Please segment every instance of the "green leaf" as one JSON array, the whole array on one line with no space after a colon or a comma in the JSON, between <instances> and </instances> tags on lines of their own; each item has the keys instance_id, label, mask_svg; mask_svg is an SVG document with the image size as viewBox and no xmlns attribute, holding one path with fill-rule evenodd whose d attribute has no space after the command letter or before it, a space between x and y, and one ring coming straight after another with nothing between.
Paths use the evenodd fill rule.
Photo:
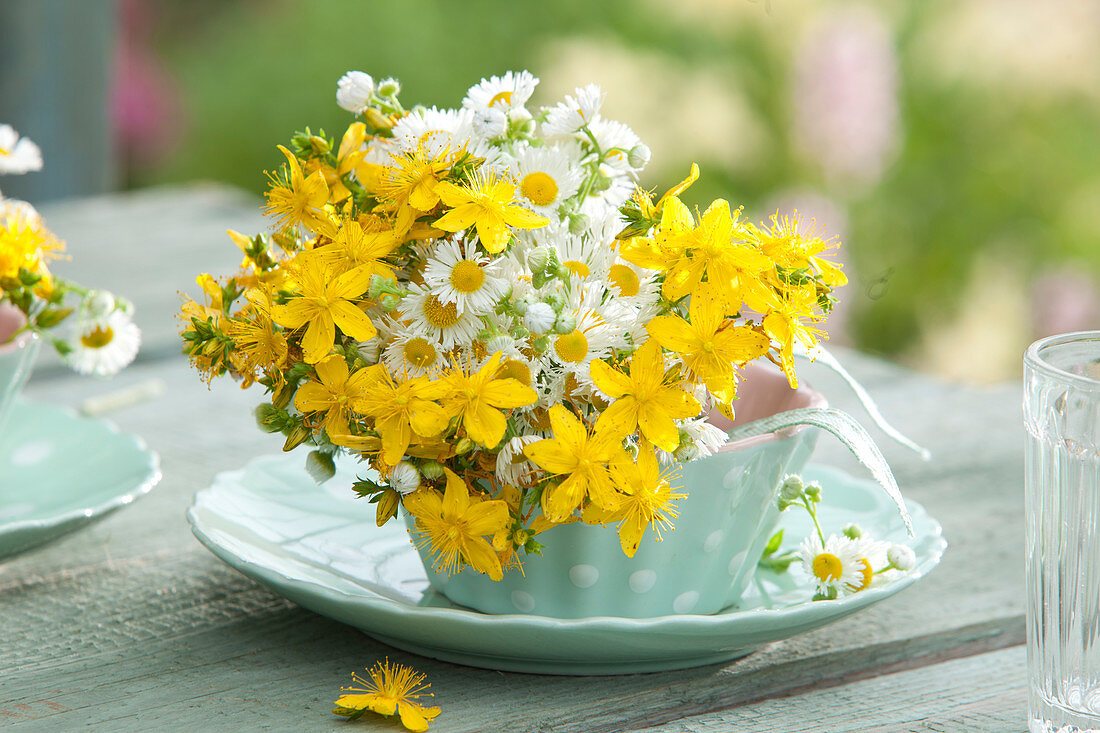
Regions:
<instances>
[{"instance_id":1,"label":"green leaf","mask_svg":"<svg viewBox=\"0 0 1100 733\"><path fill-rule=\"evenodd\" d=\"M783 535L783 529L780 529L776 534L772 536L765 547L763 554L766 557L774 554L778 549L782 541Z\"/></svg>"}]
</instances>

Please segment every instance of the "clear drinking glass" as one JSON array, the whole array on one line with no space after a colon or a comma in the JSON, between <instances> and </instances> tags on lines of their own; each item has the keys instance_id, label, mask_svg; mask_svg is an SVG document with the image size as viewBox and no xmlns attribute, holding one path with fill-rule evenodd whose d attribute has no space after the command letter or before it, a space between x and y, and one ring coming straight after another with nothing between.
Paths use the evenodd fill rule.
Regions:
<instances>
[{"instance_id":1,"label":"clear drinking glass","mask_svg":"<svg viewBox=\"0 0 1100 733\"><path fill-rule=\"evenodd\" d=\"M1055 336L1037 341L1027 350L1024 361L1024 420L1028 435L1025 462L1027 589L1027 653L1029 677L1029 729L1032 733L1100 731L1100 330Z\"/></svg>"}]
</instances>

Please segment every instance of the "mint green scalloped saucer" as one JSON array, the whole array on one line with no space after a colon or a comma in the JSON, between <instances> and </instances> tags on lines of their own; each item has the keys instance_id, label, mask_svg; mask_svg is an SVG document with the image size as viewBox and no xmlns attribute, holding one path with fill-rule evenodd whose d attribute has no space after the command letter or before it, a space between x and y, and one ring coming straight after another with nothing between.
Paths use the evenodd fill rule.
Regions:
<instances>
[{"instance_id":1,"label":"mint green scalloped saucer","mask_svg":"<svg viewBox=\"0 0 1100 733\"><path fill-rule=\"evenodd\" d=\"M760 569L740 604L713 615L674 615L643 619L604 617L562 619L520 614L490 615L458 607L429 588L419 557L400 522L375 527L375 506L354 497L349 488L357 469L364 474L365 466L339 461L336 478L317 486L304 470L302 454L258 458L239 470L217 475L211 487L198 493L188 514L195 536L227 564L304 607L356 627L384 643L432 658L484 668L547 674L610 674L661 671L716 663L745 655L756 647L822 626L894 594L920 579L938 563L946 546L939 524L914 502L908 502L917 536L908 539L895 508L877 485L819 465L804 473L823 482L825 498L819 514L826 533L854 520L877 539L906 542L917 552L916 568L855 595L835 601L810 602L814 590L797 568L779 576ZM804 514L788 512L781 515L787 546L793 546L811 530Z\"/></svg>"},{"instance_id":2,"label":"mint green scalloped saucer","mask_svg":"<svg viewBox=\"0 0 1100 733\"><path fill-rule=\"evenodd\" d=\"M123 432L106 420L78 416L65 408L16 400L11 406L9 420L0 437L0 559L11 556L58 538L105 516L150 491L160 478L159 459L138 437Z\"/></svg>"}]
</instances>

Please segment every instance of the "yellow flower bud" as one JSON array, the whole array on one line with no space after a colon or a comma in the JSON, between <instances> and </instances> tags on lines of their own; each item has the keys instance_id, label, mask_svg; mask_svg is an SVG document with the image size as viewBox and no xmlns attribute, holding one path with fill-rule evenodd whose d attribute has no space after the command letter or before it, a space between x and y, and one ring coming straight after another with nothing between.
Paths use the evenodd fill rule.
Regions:
<instances>
[{"instance_id":1,"label":"yellow flower bud","mask_svg":"<svg viewBox=\"0 0 1100 733\"><path fill-rule=\"evenodd\" d=\"M376 522L379 527L383 526L388 521L395 516L400 502L398 493L394 490L389 488L383 491L377 505Z\"/></svg>"}]
</instances>

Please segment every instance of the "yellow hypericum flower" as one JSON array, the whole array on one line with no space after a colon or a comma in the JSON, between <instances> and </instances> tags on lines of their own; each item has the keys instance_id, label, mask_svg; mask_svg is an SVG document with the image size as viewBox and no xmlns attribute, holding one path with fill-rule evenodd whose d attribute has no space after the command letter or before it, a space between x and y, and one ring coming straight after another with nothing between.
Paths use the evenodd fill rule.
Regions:
<instances>
[{"instance_id":1,"label":"yellow hypericum flower","mask_svg":"<svg viewBox=\"0 0 1100 733\"><path fill-rule=\"evenodd\" d=\"M299 293L283 305L273 307L273 321L289 329L307 327L302 342L304 360L311 364L321 360L333 347L336 325L349 336L358 341L366 341L375 337L377 332L371 320L356 304L368 289L372 273L369 266L358 267L334 277L334 271L312 252L297 256L293 269Z\"/></svg>"},{"instance_id":2,"label":"yellow hypericum flower","mask_svg":"<svg viewBox=\"0 0 1100 733\"><path fill-rule=\"evenodd\" d=\"M406 452L414 435L426 438L436 436L446 428L448 419L443 409L437 404L422 397L429 380L422 378L411 379L403 382L395 382L384 364L377 364L367 369L369 384L355 408L374 421L374 429L381 436L384 462L395 466Z\"/></svg>"},{"instance_id":3,"label":"yellow hypericum flower","mask_svg":"<svg viewBox=\"0 0 1100 733\"><path fill-rule=\"evenodd\" d=\"M587 507L582 516L584 522L591 524L621 521L618 531L623 552L628 557L633 557L647 528L652 525L656 540L661 541L663 531L674 529L673 520L679 515L675 502L687 496L674 491L671 486L672 471L662 472L655 452L652 445L643 440L639 445L637 459L624 458L616 461L612 466L612 475L622 493L618 509L610 512L594 506Z\"/></svg>"},{"instance_id":4,"label":"yellow hypericum flower","mask_svg":"<svg viewBox=\"0 0 1100 733\"><path fill-rule=\"evenodd\" d=\"M446 487L442 496L436 490L423 486L403 498L403 506L415 517L415 533L418 547L429 546L432 554L431 561L436 572L451 573L457 572L463 563L482 573L488 574L493 580L501 580L503 573L499 558L485 537L503 533L511 521L507 503L500 500L473 501L465 482L449 469L445 469Z\"/></svg>"},{"instance_id":5,"label":"yellow hypericum flower","mask_svg":"<svg viewBox=\"0 0 1100 733\"><path fill-rule=\"evenodd\" d=\"M820 339L828 337L820 325L822 318L815 290L812 284L807 287L788 290L782 295L776 294L769 304L768 310L762 321L765 332L780 345L780 355L784 371L792 388L797 388L798 382L794 366L794 341L799 341L808 349L812 349Z\"/></svg>"},{"instance_id":6,"label":"yellow hypericum flower","mask_svg":"<svg viewBox=\"0 0 1100 733\"><path fill-rule=\"evenodd\" d=\"M46 268L46 262L59 257L65 246L42 224L38 217L30 213L14 208L0 216L0 277L16 277L21 268L45 276L49 274Z\"/></svg>"},{"instance_id":7,"label":"yellow hypericum flower","mask_svg":"<svg viewBox=\"0 0 1100 733\"><path fill-rule=\"evenodd\" d=\"M366 126L361 122L354 122L348 128L342 138L336 157L337 162L335 167L330 165L321 158L315 158L306 162L307 170L311 172L320 171L328 187L330 202L339 203L344 201L352 194L344 184L344 177L361 168L367 151L362 148L366 137Z\"/></svg>"},{"instance_id":8,"label":"yellow hypericum flower","mask_svg":"<svg viewBox=\"0 0 1100 733\"><path fill-rule=\"evenodd\" d=\"M661 212L666 201L674 199L698 180L700 173L698 165L693 163L688 175L685 179L668 190L654 205L650 194L639 187L633 197L642 215L647 219L651 219Z\"/></svg>"},{"instance_id":9,"label":"yellow hypericum flower","mask_svg":"<svg viewBox=\"0 0 1100 733\"><path fill-rule=\"evenodd\" d=\"M330 227L328 217L324 211L324 206L328 202L329 190L322 173L318 170L305 178L296 157L286 147L278 146L286 158L288 175L267 173L272 188L266 193L267 203L265 213L276 218L280 229L286 229L302 226L314 232L326 231Z\"/></svg>"},{"instance_id":10,"label":"yellow hypericum flower","mask_svg":"<svg viewBox=\"0 0 1100 733\"><path fill-rule=\"evenodd\" d=\"M394 166L380 171L375 184L364 184L373 190L380 201L379 210L397 214L395 229L402 236L408 231L417 217L435 208L440 202L440 189L442 181L460 155L446 149L433 156L421 146L410 154L393 157Z\"/></svg>"},{"instance_id":11,"label":"yellow hypericum flower","mask_svg":"<svg viewBox=\"0 0 1100 733\"><path fill-rule=\"evenodd\" d=\"M396 663L391 664L387 658L366 670L368 678L352 674L353 683L360 686L341 687L342 694L335 702L334 714L355 719L368 710L386 716L398 715L403 726L414 733L422 733L429 730L429 722L441 713L440 707L424 707L415 701L420 697L433 696L432 692L426 692L430 685L425 683L425 675Z\"/></svg>"},{"instance_id":12,"label":"yellow hypericum flower","mask_svg":"<svg viewBox=\"0 0 1100 733\"><path fill-rule=\"evenodd\" d=\"M655 229L651 238L634 238L623 242L620 246L620 254L624 260L643 268L665 272L682 258L684 248L683 235L691 231L695 225L691 212L678 198L673 197L662 203L661 210L661 221Z\"/></svg>"},{"instance_id":13,"label":"yellow hypericum flower","mask_svg":"<svg viewBox=\"0 0 1100 733\"><path fill-rule=\"evenodd\" d=\"M549 408L549 417L554 437L533 443L523 447L527 458L550 474L565 476L564 480L545 488L541 500L543 512L551 522L564 522L577 508L586 496L605 509L612 510L618 506L618 498L607 464L623 454L622 437L618 432L607 429L596 429L590 434L581 421L562 405L555 405Z\"/></svg>"},{"instance_id":14,"label":"yellow hypericum flower","mask_svg":"<svg viewBox=\"0 0 1100 733\"><path fill-rule=\"evenodd\" d=\"M386 260L400 244L392 231L365 231L358 222L350 220L344 222L334 236L332 242L317 249L316 254L332 264L338 272L362 266L368 267L371 273L386 278L394 278L395 274L392 264Z\"/></svg>"},{"instance_id":15,"label":"yellow hypericum flower","mask_svg":"<svg viewBox=\"0 0 1100 733\"><path fill-rule=\"evenodd\" d=\"M734 368L766 354L770 345L768 338L749 326L732 326L733 322L726 319L723 306L707 294L701 292L692 297L689 310L689 321L674 315L656 317L647 324L647 332L664 348L681 354L685 365L693 376L705 383L712 392L732 395Z\"/></svg>"},{"instance_id":16,"label":"yellow hypericum flower","mask_svg":"<svg viewBox=\"0 0 1100 733\"><path fill-rule=\"evenodd\" d=\"M224 331L233 340L235 349L231 357L234 366L245 378L243 387L249 386L255 378L257 371L269 372L274 369L279 384L284 380L281 369L285 365L288 353L286 338L282 333L276 330L270 316L272 305L270 293L263 289L251 288L244 294L250 305L235 318L228 320Z\"/></svg>"},{"instance_id":17,"label":"yellow hypericum flower","mask_svg":"<svg viewBox=\"0 0 1100 733\"><path fill-rule=\"evenodd\" d=\"M834 239L826 239L814 233L812 229L807 234L800 231L800 223L796 211L794 216L773 215L767 228L752 226L750 230L754 238L759 244L761 251L777 264L788 269L815 268L821 276L822 282L831 287L839 287L847 284L847 278L842 271L840 265L818 256L823 252L839 248L839 243Z\"/></svg>"},{"instance_id":18,"label":"yellow hypericum flower","mask_svg":"<svg viewBox=\"0 0 1100 733\"><path fill-rule=\"evenodd\" d=\"M695 229L679 236L683 247L678 258L667 269L662 292L667 300L676 301L696 290L704 279L713 285L721 284L721 288L712 288L712 296L721 292L729 311L735 311L741 306L743 290L758 284L761 273L773 266L771 260L752 246L741 241L744 232L743 227L737 220L739 212L732 214L728 202L718 199L706 210Z\"/></svg>"},{"instance_id":19,"label":"yellow hypericum flower","mask_svg":"<svg viewBox=\"0 0 1100 733\"><path fill-rule=\"evenodd\" d=\"M527 406L537 401L538 395L533 389L510 377L501 378L498 374L502 356L502 352L495 352L481 369L468 373L461 369L455 369L429 384L424 393L428 397L441 400L444 408L451 417L458 416L470 439L488 448L492 448L499 444L507 427L507 420L500 410Z\"/></svg>"},{"instance_id":20,"label":"yellow hypericum flower","mask_svg":"<svg viewBox=\"0 0 1100 733\"><path fill-rule=\"evenodd\" d=\"M343 435L349 433L349 416L351 412L360 412L359 403L366 392L370 379L367 369L360 369L351 374L344 356L334 354L316 363L315 367L317 378L299 387L294 402L296 408L303 413L324 412L323 426L329 434Z\"/></svg>"},{"instance_id":21,"label":"yellow hypericum flower","mask_svg":"<svg viewBox=\"0 0 1100 733\"><path fill-rule=\"evenodd\" d=\"M596 425L597 430L604 428L624 436L629 435L639 428L644 436L656 445L669 452L675 451L679 443L679 430L674 420L697 416L702 408L696 398L681 389L675 382L667 377L663 353L656 339L649 339L632 355L628 374L613 368L600 359L591 362L591 377L598 388L615 401L600 415Z\"/></svg>"},{"instance_id":22,"label":"yellow hypericum flower","mask_svg":"<svg viewBox=\"0 0 1100 733\"><path fill-rule=\"evenodd\" d=\"M451 208L443 217L433 223L435 227L455 233L475 226L481 245L490 253L498 253L504 249L510 235L507 225L528 230L548 225L549 220L514 203L516 187L513 183L491 176L487 178L480 178L465 187L446 182L442 183L438 189L440 197L445 205Z\"/></svg>"}]
</instances>

